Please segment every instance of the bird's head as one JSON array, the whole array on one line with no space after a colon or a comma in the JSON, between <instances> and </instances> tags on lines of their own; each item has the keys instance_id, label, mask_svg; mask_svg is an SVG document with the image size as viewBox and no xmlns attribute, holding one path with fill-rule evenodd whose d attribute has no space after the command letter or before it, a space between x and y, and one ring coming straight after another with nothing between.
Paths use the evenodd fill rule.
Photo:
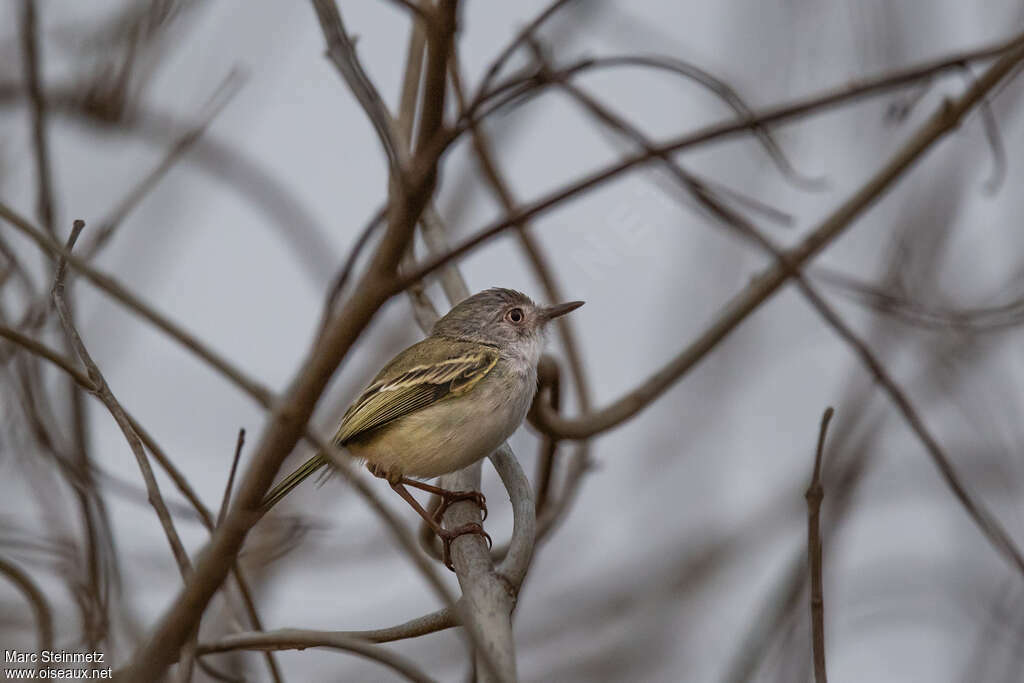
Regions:
<instances>
[{"instance_id":1,"label":"bird's head","mask_svg":"<svg viewBox=\"0 0 1024 683\"><path fill-rule=\"evenodd\" d=\"M480 292L462 301L434 324L432 335L493 345L505 352L530 358L535 364L543 346L544 330L548 322L583 305L582 300L550 306L538 306L526 294L510 289L492 288Z\"/></svg>"}]
</instances>

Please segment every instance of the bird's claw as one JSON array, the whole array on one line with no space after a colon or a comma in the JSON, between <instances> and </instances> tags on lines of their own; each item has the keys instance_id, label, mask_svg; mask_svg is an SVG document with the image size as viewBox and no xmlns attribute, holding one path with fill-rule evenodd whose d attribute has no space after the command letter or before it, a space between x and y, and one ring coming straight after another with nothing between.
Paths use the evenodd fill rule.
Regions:
<instances>
[{"instance_id":1,"label":"bird's claw","mask_svg":"<svg viewBox=\"0 0 1024 683\"><path fill-rule=\"evenodd\" d=\"M446 567L452 571L456 571L451 560L451 542L460 536L468 534L475 534L483 536L487 543L489 550L493 547L492 539L484 530L480 524L475 522L462 525L450 530L443 530L443 533L439 534L443 544L443 560Z\"/></svg>"},{"instance_id":2,"label":"bird's claw","mask_svg":"<svg viewBox=\"0 0 1024 683\"><path fill-rule=\"evenodd\" d=\"M472 490L464 491L447 491L440 494L441 502L433 514L434 521L439 524L448 507L458 502L467 501L475 502L481 511L482 517L481 521L486 520L488 513L485 496L480 492Z\"/></svg>"}]
</instances>

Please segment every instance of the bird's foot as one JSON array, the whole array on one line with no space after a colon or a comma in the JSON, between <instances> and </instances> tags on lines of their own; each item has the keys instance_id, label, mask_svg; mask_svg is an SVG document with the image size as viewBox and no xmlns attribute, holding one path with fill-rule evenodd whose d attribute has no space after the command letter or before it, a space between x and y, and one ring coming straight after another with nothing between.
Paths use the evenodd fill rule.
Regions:
<instances>
[{"instance_id":1,"label":"bird's foot","mask_svg":"<svg viewBox=\"0 0 1024 683\"><path fill-rule=\"evenodd\" d=\"M443 544L443 560L446 567L452 571L456 571L451 560L451 542L460 536L468 534L475 534L483 536L488 545L489 550L492 546L492 538L486 533L481 525L477 523L468 523L452 529L442 529L437 533Z\"/></svg>"},{"instance_id":2,"label":"bird's foot","mask_svg":"<svg viewBox=\"0 0 1024 683\"><path fill-rule=\"evenodd\" d=\"M481 509L481 521L486 520L488 513L485 496L476 490L452 491L440 489L436 494L440 497L441 501L437 508L433 512L433 518L439 524L444 514L450 506L458 502L467 501L472 501Z\"/></svg>"},{"instance_id":3,"label":"bird's foot","mask_svg":"<svg viewBox=\"0 0 1024 683\"><path fill-rule=\"evenodd\" d=\"M467 501L475 502L480 509L482 516L481 521L486 520L487 516L486 497L481 493L474 490L453 491L402 476L399 483L425 491L442 499L439 505L433 512L432 517L434 522L439 524L444 514L450 506L458 502Z\"/></svg>"}]
</instances>

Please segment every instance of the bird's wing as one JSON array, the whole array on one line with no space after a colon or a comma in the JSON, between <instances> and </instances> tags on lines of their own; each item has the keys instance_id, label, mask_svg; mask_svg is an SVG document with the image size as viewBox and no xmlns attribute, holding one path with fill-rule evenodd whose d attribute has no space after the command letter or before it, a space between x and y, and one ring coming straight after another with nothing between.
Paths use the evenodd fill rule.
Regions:
<instances>
[{"instance_id":1,"label":"bird's wing","mask_svg":"<svg viewBox=\"0 0 1024 683\"><path fill-rule=\"evenodd\" d=\"M449 396L461 395L471 390L495 365L499 357L497 349L487 345L464 342L450 342L442 348L420 342L403 352L388 364L346 412L334 440L336 444L342 445L351 439L400 417L424 408ZM416 358L416 364L397 374L392 368L408 364L401 362L407 358Z\"/></svg>"}]
</instances>

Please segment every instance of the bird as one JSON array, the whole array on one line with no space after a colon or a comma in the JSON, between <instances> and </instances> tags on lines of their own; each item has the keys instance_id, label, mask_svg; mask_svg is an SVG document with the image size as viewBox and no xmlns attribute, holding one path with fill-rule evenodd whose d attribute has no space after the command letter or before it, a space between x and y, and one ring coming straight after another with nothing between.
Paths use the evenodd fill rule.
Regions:
<instances>
[{"instance_id":1,"label":"bird","mask_svg":"<svg viewBox=\"0 0 1024 683\"><path fill-rule=\"evenodd\" d=\"M446 530L439 523L448 505L467 499L478 503L486 520L486 501L478 491L452 491L420 481L462 469L493 453L523 423L537 390L537 368L544 346L547 323L584 305L577 301L542 307L517 290L495 287L477 293L456 304L448 313L435 322L428 337L406 348L385 365L345 412L331 443L364 464L373 475L383 479L417 511L443 543L443 561L451 569L450 543L461 534L479 534L490 540L480 524L472 523ZM308 477L330 463L321 451L279 482L265 496L260 509L263 514ZM442 504L432 515L408 492L407 485L439 496Z\"/></svg>"}]
</instances>

